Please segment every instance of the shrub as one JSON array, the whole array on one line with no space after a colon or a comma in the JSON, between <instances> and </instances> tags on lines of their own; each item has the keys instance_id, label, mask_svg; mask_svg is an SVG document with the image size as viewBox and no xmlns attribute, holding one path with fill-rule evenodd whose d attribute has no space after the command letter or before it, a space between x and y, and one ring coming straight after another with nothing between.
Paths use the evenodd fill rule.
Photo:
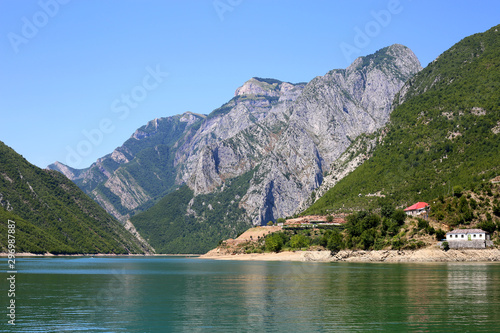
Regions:
<instances>
[{"instance_id":1,"label":"shrub","mask_svg":"<svg viewBox=\"0 0 500 333\"><path fill-rule=\"evenodd\" d=\"M436 238L438 241L444 238L446 234L442 229L438 229L437 231L436 229Z\"/></svg>"},{"instance_id":2,"label":"shrub","mask_svg":"<svg viewBox=\"0 0 500 333\"><path fill-rule=\"evenodd\" d=\"M491 234L495 231L497 227L495 223L490 219L486 220L488 221L484 221L478 224L478 227L483 230L490 233Z\"/></svg>"},{"instance_id":3,"label":"shrub","mask_svg":"<svg viewBox=\"0 0 500 333\"><path fill-rule=\"evenodd\" d=\"M430 235L434 235L436 231L432 226L428 226L426 229L426 232Z\"/></svg>"},{"instance_id":4,"label":"shrub","mask_svg":"<svg viewBox=\"0 0 500 333\"><path fill-rule=\"evenodd\" d=\"M278 233L274 233L269 235L268 235L265 240L265 246L267 251L272 252L278 252L282 249L284 242L282 236Z\"/></svg>"},{"instance_id":5,"label":"shrub","mask_svg":"<svg viewBox=\"0 0 500 333\"><path fill-rule=\"evenodd\" d=\"M471 199L469 203L471 208L474 210L477 208L477 202L473 199Z\"/></svg>"},{"instance_id":6,"label":"shrub","mask_svg":"<svg viewBox=\"0 0 500 333\"><path fill-rule=\"evenodd\" d=\"M448 251L450 249L449 244L447 241L445 241L442 243L442 247L444 251Z\"/></svg>"},{"instance_id":7,"label":"shrub","mask_svg":"<svg viewBox=\"0 0 500 333\"><path fill-rule=\"evenodd\" d=\"M392 218L396 221L399 226L403 225L405 220L407 216L403 209L400 209L393 212L395 213L392 214Z\"/></svg>"},{"instance_id":8,"label":"shrub","mask_svg":"<svg viewBox=\"0 0 500 333\"><path fill-rule=\"evenodd\" d=\"M334 231L329 231L330 233L328 239L327 237L326 248L333 252L340 250L343 246L342 236L338 230L332 230Z\"/></svg>"},{"instance_id":9,"label":"shrub","mask_svg":"<svg viewBox=\"0 0 500 333\"><path fill-rule=\"evenodd\" d=\"M290 246L293 248L301 248L308 247L310 243L310 239L305 236L301 234L297 234L297 235L292 236L290 240Z\"/></svg>"},{"instance_id":10,"label":"shrub","mask_svg":"<svg viewBox=\"0 0 500 333\"><path fill-rule=\"evenodd\" d=\"M462 195L463 188L459 185L453 187L453 193L455 197L460 198Z\"/></svg>"},{"instance_id":11,"label":"shrub","mask_svg":"<svg viewBox=\"0 0 500 333\"><path fill-rule=\"evenodd\" d=\"M390 217L394 214L395 210L393 206L389 203L384 203L381 207L381 213L382 217Z\"/></svg>"},{"instance_id":12,"label":"shrub","mask_svg":"<svg viewBox=\"0 0 500 333\"><path fill-rule=\"evenodd\" d=\"M430 226L429 225L428 221L425 220L420 218L417 218L418 222L417 226L418 230L426 229Z\"/></svg>"},{"instance_id":13,"label":"shrub","mask_svg":"<svg viewBox=\"0 0 500 333\"><path fill-rule=\"evenodd\" d=\"M438 200L442 203L444 203L444 197L441 193L441 195L439 195Z\"/></svg>"},{"instance_id":14,"label":"shrub","mask_svg":"<svg viewBox=\"0 0 500 333\"><path fill-rule=\"evenodd\" d=\"M435 213L435 217L438 221L442 221L444 218L444 213L441 211L439 211Z\"/></svg>"},{"instance_id":15,"label":"shrub","mask_svg":"<svg viewBox=\"0 0 500 333\"><path fill-rule=\"evenodd\" d=\"M286 222L286 219L284 218L278 218L276 221L276 223L282 223Z\"/></svg>"},{"instance_id":16,"label":"shrub","mask_svg":"<svg viewBox=\"0 0 500 333\"><path fill-rule=\"evenodd\" d=\"M500 217L500 204L498 204L493 207L493 212L496 216Z\"/></svg>"},{"instance_id":17,"label":"shrub","mask_svg":"<svg viewBox=\"0 0 500 333\"><path fill-rule=\"evenodd\" d=\"M400 247L403 247L405 243L405 241L398 237L399 238L395 238L392 242L391 245L393 249L398 250L402 248Z\"/></svg>"}]
</instances>

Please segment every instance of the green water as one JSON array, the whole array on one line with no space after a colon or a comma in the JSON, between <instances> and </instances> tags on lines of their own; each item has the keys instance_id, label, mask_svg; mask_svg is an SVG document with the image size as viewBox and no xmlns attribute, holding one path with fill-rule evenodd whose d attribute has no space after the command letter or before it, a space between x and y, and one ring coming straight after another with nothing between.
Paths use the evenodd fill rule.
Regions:
<instances>
[{"instance_id":1,"label":"green water","mask_svg":"<svg viewBox=\"0 0 500 333\"><path fill-rule=\"evenodd\" d=\"M153 258L124 257L117 258L24 258L17 261L16 292L16 328L7 326L6 310L3 310L0 332L72 332L76 331L111 332L335 332L386 331L451 332L500 331L500 264L365 264L217 261L188 258L157 257ZM2 282L2 309L8 305L7 284ZM6 279L6 270L1 273L2 281Z\"/></svg>"}]
</instances>

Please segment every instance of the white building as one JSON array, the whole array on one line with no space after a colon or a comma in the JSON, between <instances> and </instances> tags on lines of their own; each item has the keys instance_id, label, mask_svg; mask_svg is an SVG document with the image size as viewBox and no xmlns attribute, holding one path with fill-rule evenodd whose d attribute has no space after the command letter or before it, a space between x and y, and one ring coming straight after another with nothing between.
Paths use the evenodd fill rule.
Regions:
<instances>
[{"instance_id":1,"label":"white building","mask_svg":"<svg viewBox=\"0 0 500 333\"><path fill-rule=\"evenodd\" d=\"M480 229L458 229L451 231L446 234L446 240L448 243L450 248L456 249L471 248L476 249L480 249L488 247L493 245L488 232Z\"/></svg>"},{"instance_id":2,"label":"white building","mask_svg":"<svg viewBox=\"0 0 500 333\"><path fill-rule=\"evenodd\" d=\"M457 241L486 240L490 240L490 236L487 232L480 229L458 229L451 231L446 234L446 239L448 242L453 241Z\"/></svg>"}]
</instances>

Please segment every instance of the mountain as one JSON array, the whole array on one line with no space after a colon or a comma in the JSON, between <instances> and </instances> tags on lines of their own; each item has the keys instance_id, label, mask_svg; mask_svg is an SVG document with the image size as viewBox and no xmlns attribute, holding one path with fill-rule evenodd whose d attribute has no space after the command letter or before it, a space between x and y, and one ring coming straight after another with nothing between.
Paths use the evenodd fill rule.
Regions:
<instances>
[{"instance_id":1,"label":"mountain","mask_svg":"<svg viewBox=\"0 0 500 333\"><path fill-rule=\"evenodd\" d=\"M395 97L389 123L385 131L382 143L373 150L373 156L337 184L304 212L308 214L348 208L371 207L381 196L403 206L420 201L428 201L453 192L455 188L473 189L476 184L494 178L500 171L500 25L485 32L467 37L453 46L407 82Z\"/></svg>"},{"instance_id":2,"label":"mountain","mask_svg":"<svg viewBox=\"0 0 500 333\"><path fill-rule=\"evenodd\" d=\"M7 235L7 220L15 221L15 227L16 252L47 253L59 254L90 253L113 253L117 254L140 253L152 251L148 244L142 243L129 232L116 220L107 214L105 210L87 196L73 183L61 174L50 170L43 170L29 163L12 149L0 141L0 221L0 234ZM7 252L7 237L0 241L0 251Z\"/></svg>"},{"instance_id":3,"label":"mountain","mask_svg":"<svg viewBox=\"0 0 500 333\"><path fill-rule=\"evenodd\" d=\"M86 193L120 221L124 222L136 212L148 208L157 200L176 188L176 179L177 175L175 161L176 146L186 137L191 137L205 116L187 112L185 114L172 117L155 119L135 131L129 140L109 154L99 159L88 168L80 170L73 169L61 163L57 162L49 166L48 169L57 170L73 181Z\"/></svg>"},{"instance_id":4,"label":"mountain","mask_svg":"<svg viewBox=\"0 0 500 333\"><path fill-rule=\"evenodd\" d=\"M371 56L357 58L347 69L333 70L307 83L294 84L273 79L252 78L237 89L232 99L206 116L189 113L153 121L140 129L122 146L84 170L72 170L59 163L49 166L64 173L111 213L123 222L129 219L159 252L177 252L181 247L183 252L205 251L211 249L217 240L235 236L252 224L260 224L293 214L311 197L311 192L320 186L336 161L354 142L358 142L354 154L375 142L373 138L388 121L393 98L407 80L421 69L420 63L411 50L404 46L396 44L380 50ZM183 209L175 211L170 202L177 202ZM197 239L208 245L184 245L196 243Z\"/></svg>"}]
</instances>

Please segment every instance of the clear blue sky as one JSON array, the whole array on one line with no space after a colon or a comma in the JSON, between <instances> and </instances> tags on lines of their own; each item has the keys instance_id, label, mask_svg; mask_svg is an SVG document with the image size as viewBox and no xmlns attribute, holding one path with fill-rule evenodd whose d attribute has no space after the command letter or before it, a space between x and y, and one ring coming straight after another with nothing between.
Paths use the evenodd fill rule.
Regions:
<instances>
[{"instance_id":1,"label":"clear blue sky","mask_svg":"<svg viewBox=\"0 0 500 333\"><path fill-rule=\"evenodd\" d=\"M406 45L414 51L424 67L441 53L466 36L486 30L500 23L500 1L430 1L405 0L359 1L202 0L195 1L165 0L0 0L0 139L34 164L44 167L57 160L79 168L85 167L122 144L135 130L150 120L190 111L207 114L233 97L235 89L253 76L273 78L291 82L307 81L332 69L347 67L355 57L368 54L394 43ZM71 149L79 156L68 159Z\"/></svg>"}]
</instances>

